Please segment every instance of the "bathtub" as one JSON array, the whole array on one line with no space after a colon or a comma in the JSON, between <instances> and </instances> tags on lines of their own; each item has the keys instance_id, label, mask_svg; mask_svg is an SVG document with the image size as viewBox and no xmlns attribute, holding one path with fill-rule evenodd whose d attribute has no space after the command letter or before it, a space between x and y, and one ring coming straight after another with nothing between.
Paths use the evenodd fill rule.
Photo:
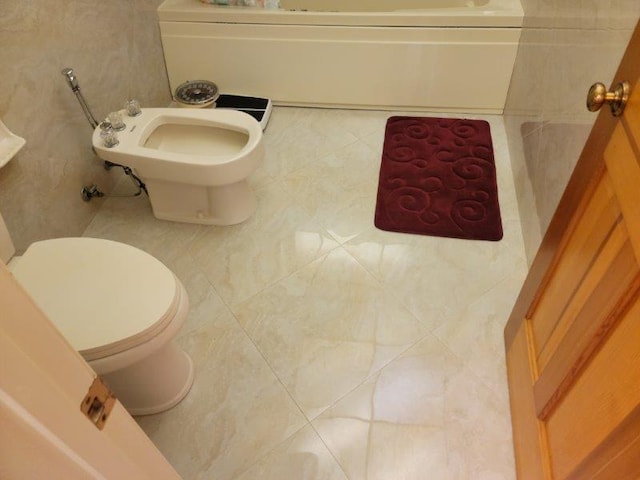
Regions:
<instances>
[{"instance_id":1,"label":"bathtub","mask_svg":"<svg viewBox=\"0 0 640 480\"><path fill-rule=\"evenodd\" d=\"M219 6L201 3L195 0L166 0L158 9L162 43L171 90L186 80L203 79L214 81L222 92L268 97L276 104L285 105L404 110L421 110L488 113L502 113L519 41L523 12L518 0L365 0L357 2L348 0L281 0L281 9Z\"/></svg>"}]
</instances>

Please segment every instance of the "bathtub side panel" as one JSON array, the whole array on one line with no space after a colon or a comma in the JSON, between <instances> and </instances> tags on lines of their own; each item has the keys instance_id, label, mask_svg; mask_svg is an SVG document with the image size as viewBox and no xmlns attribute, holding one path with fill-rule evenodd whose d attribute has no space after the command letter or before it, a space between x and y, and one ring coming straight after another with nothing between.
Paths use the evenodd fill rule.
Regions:
<instances>
[{"instance_id":1,"label":"bathtub side panel","mask_svg":"<svg viewBox=\"0 0 640 480\"><path fill-rule=\"evenodd\" d=\"M291 105L354 106L366 108L420 108L501 113L504 106L519 37L519 29L485 28L475 29L367 27L363 28L320 26L254 25L183 22L160 22L165 57L172 91L185 80L206 79L214 81L222 92L269 97L277 104Z\"/></svg>"}]
</instances>

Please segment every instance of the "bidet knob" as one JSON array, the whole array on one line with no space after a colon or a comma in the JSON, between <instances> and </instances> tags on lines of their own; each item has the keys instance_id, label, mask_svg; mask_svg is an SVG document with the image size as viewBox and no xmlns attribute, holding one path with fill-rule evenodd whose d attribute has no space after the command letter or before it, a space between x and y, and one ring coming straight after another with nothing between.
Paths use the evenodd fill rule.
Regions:
<instances>
[{"instance_id":1,"label":"bidet knob","mask_svg":"<svg viewBox=\"0 0 640 480\"><path fill-rule=\"evenodd\" d=\"M140 104L137 100L133 99L132 99L125 101L124 107L126 111L128 116L133 117L137 116L141 114L141 109Z\"/></svg>"},{"instance_id":2,"label":"bidet knob","mask_svg":"<svg viewBox=\"0 0 640 480\"><path fill-rule=\"evenodd\" d=\"M103 139L103 143L106 148L111 148L119 144L119 140L117 134L117 132L112 129L110 130L105 130L103 135L101 135L102 139Z\"/></svg>"},{"instance_id":3,"label":"bidet knob","mask_svg":"<svg viewBox=\"0 0 640 480\"><path fill-rule=\"evenodd\" d=\"M122 118L122 114L120 112L116 111L112 112L108 115L107 119L111 124L112 128L116 131L121 131L125 129L126 128L126 124L124 122Z\"/></svg>"}]
</instances>

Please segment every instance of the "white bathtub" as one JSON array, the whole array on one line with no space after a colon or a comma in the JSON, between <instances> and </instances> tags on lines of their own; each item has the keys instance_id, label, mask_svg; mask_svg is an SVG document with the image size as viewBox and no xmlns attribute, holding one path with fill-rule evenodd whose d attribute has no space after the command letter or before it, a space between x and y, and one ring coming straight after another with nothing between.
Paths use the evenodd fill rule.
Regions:
<instances>
[{"instance_id":1,"label":"white bathtub","mask_svg":"<svg viewBox=\"0 0 640 480\"><path fill-rule=\"evenodd\" d=\"M191 0L166 0L158 9L163 46L171 89L187 80L206 79L214 81L223 92L269 97L277 104L344 107L502 113L517 49L523 13L518 0L365 0L357 2L348 0L281 0L281 10L210 5Z\"/></svg>"}]
</instances>

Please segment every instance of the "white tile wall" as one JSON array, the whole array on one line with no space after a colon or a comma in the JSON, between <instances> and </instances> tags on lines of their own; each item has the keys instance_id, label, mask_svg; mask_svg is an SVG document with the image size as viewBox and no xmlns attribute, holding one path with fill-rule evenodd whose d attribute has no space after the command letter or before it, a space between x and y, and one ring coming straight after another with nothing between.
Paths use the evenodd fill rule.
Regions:
<instances>
[{"instance_id":1,"label":"white tile wall","mask_svg":"<svg viewBox=\"0 0 640 480\"><path fill-rule=\"evenodd\" d=\"M504 115L516 184L528 260L532 260L575 165L595 118L585 107L586 94L591 84L597 81L610 84L634 27L640 16L640 2L624 0L586 0L569 2L562 0L522 0L525 15L524 26Z\"/></svg>"}]
</instances>

